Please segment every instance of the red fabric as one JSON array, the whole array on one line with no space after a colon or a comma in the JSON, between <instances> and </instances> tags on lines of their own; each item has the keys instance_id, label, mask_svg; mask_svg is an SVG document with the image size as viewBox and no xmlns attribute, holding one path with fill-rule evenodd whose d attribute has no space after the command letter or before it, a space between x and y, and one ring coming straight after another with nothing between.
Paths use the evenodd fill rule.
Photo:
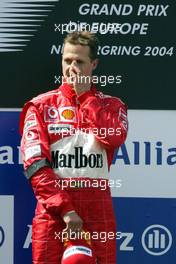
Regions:
<instances>
[{"instance_id":1,"label":"red fabric","mask_svg":"<svg viewBox=\"0 0 176 264\"><path fill-rule=\"evenodd\" d=\"M34 191L35 196L40 204L46 209L46 212L57 215L62 217L68 212L74 210L74 208L72 204L69 196L67 192L61 189L58 189L58 184L56 188L56 181L58 180L58 176L54 173L52 169L48 167L44 167L37 171L31 179L31 183Z\"/></svg>"},{"instance_id":2,"label":"red fabric","mask_svg":"<svg viewBox=\"0 0 176 264\"><path fill-rule=\"evenodd\" d=\"M81 177L87 177L92 183L94 176L97 178L97 173L101 170L103 174L98 175L98 180L105 177L104 172L106 169L106 160L109 168L111 164L115 148L119 147L124 141L126 137L128 125L126 116L127 108L125 104L118 98L104 95L96 90L96 86L92 86L90 91L83 93L78 97L70 86L64 83L60 88L38 96L26 104L23 109L20 122L20 129L22 136L21 147L25 171L36 161L47 158L54 168L43 167L34 174L30 180L33 190L38 201L35 216L33 223L32 245L33 249L33 264L60 264L64 249L62 241L55 239L55 233L60 232L66 227L62 219L63 215L70 211L75 210L83 220L86 229L93 233L95 231L99 233L104 232L116 232L114 215L109 186L104 191L100 187L94 188L90 187L62 188L56 184L56 181L65 179L65 176L79 180L81 171L86 174ZM103 243L95 239L92 243L99 264L116 264L116 250L115 239L109 239ZM92 139L96 146L90 146L91 141L87 142L90 138L84 135L74 143L75 137L68 134L64 136L52 129L62 129L62 126L71 127L79 130L83 128L89 128L90 134L96 128L98 132ZM115 131L120 131L120 134L110 133L102 137L100 132L101 128L107 129L111 128ZM82 158L82 162L78 166L76 159L76 151ZM87 176L86 171L90 171L90 178ZM88 153L90 147L93 152ZM65 144L67 152L64 150ZM110 252L107 248L111 248Z\"/></svg>"},{"instance_id":3,"label":"red fabric","mask_svg":"<svg viewBox=\"0 0 176 264\"><path fill-rule=\"evenodd\" d=\"M101 93L96 96L93 92L89 91L77 97L81 104L81 112L85 122L88 126L94 128L98 128L100 132L102 127L108 131L108 128L114 129L115 131L119 131L119 137L111 131L103 140L100 134L96 138L102 143L103 143L105 148L112 149L116 148L123 144L126 138L127 134L128 125L126 117L127 109L126 105L123 104L118 98L112 97L105 97Z\"/></svg>"}]
</instances>

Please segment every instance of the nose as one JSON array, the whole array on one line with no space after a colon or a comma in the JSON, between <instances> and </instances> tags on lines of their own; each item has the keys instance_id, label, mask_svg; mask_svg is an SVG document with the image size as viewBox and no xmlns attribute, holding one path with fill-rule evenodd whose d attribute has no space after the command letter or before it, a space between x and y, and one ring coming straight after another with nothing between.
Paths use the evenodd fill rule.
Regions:
<instances>
[{"instance_id":1,"label":"nose","mask_svg":"<svg viewBox=\"0 0 176 264\"><path fill-rule=\"evenodd\" d=\"M75 60L73 60L71 64L71 66L77 65L77 61Z\"/></svg>"}]
</instances>

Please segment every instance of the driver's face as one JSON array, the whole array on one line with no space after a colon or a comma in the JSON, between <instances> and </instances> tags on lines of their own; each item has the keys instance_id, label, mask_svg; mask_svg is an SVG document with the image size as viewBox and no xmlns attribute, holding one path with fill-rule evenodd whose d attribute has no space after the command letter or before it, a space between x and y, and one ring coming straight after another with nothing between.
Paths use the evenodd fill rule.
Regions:
<instances>
[{"instance_id":1,"label":"driver's face","mask_svg":"<svg viewBox=\"0 0 176 264\"><path fill-rule=\"evenodd\" d=\"M92 76L92 71L96 68L98 61L97 59L96 59L92 61L89 56L90 52L90 48L87 46L79 45L75 45L68 43L66 43L64 47L62 59L62 67L63 75L65 78L70 76L69 71L71 66L74 66L81 75L86 76Z\"/></svg>"}]
</instances>

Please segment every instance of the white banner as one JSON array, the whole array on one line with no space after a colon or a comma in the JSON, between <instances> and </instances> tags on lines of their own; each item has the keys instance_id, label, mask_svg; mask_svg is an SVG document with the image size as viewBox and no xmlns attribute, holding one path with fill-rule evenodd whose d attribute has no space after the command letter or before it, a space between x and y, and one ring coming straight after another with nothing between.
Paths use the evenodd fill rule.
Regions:
<instances>
[{"instance_id":1,"label":"white banner","mask_svg":"<svg viewBox=\"0 0 176 264\"><path fill-rule=\"evenodd\" d=\"M112 188L112 195L116 197L148 197L171 198L176 198L176 122L176 111L150 110L129 110L129 131L127 139L124 146L120 148L116 155L115 164L111 166L111 171L110 175L112 179L121 179L122 183L121 188Z\"/></svg>"}]
</instances>

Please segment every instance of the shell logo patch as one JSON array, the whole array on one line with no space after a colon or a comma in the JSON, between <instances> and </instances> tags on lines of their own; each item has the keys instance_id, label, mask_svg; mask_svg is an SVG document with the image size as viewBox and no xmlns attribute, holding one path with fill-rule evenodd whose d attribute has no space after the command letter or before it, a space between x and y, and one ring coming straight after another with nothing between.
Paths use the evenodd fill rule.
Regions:
<instances>
[{"instance_id":1,"label":"shell logo patch","mask_svg":"<svg viewBox=\"0 0 176 264\"><path fill-rule=\"evenodd\" d=\"M72 120L75 116L75 114L73 110L69 109L65 109L61 114L65 119Z\"/></svg>"},{"instance_id":2,"label":"shell logo patch","mask_svg":"<svg viewBox=\"0 0 176 264\"><path fill-rule=\"evenodd\" d=\"M75 107L69 106L64 106L66 107L62 107L58 108L60 118L60 122L69 123L75 123L76 121L76 111Z\"/></svg>"}]
</instances>

